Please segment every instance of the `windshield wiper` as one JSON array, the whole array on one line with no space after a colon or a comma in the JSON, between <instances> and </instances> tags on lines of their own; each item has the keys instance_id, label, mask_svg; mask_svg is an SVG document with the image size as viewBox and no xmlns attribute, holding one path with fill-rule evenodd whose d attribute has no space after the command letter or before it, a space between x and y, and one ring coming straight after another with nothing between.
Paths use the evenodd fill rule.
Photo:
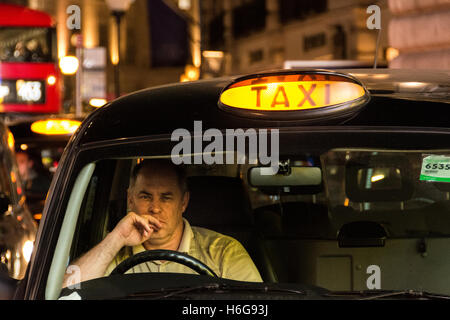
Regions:
<instances>
[{"instance_id":1,"label":"windshield wiper","mask_svg":"<svg viewBox=\"0 0 450 320\"><path fill-rule=\"evenodd\" d=\"M402 296L407 298L420 299L437 299L450 300L450 296L442 294L430 293L425 291L409 290L364 290L360 291L333 291L323 295L331 297L356 296L358 300L373 300L386 298L390 298L398 296Z\"/></svg>"},{"instance_id":2,"label":"windshield wiper","mask_svg":"<svg viewBox=\"0 0 450 320\"><path fill-rule=\"evenodd\" d=\"M143 297L148 297L153 295L155 300L159 299L163 299L190 293L203 292L224 293L231 292L235 293L241 291L241 292L264 293L287 293L299 295L306 295L306 291L269 286L240 285L235 285L215 283L209 283L197 286L189 287L164 288L143 292L134 293L127 296L124 298L136 297L134 298Z\"/></svg>"}]
</instances>

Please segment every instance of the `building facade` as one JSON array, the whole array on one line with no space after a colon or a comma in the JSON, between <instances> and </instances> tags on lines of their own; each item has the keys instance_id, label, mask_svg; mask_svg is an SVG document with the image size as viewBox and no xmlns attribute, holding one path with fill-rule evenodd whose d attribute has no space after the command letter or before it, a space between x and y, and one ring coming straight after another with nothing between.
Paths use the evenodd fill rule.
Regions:
<instances>
[{"instance_id":1,"label":"building facade","mask_svg":"<svg viewBox=\"0 0 450 320\"><path fill-rule=\"evenodd\" d=\"M57 29L58 51L58 57L75 54L73 35L82 34L83 48L93 48L102 47L106 49L107 55L106 61L107 85L108 98L114 98L115 65L119 65L120 94L124 94L152 86L179 81L180 76L184 71L184 61L182 66L178 65L172 65L156 66L152 64L152 50L151 46L152 40L150 17L150 0L135 0L121 19L120 28L120 48L118 48L117 37L117 24L108 7L105 0L29 0L24 4L34 9L45 11L54 17ZM70 29L66 24L72 13L68 8L73 5L79 6L81 15L81 24L79 29Z\"/></svg>"},{"instance_id":2,"label":"building facade","mask_svg":"<svg viewBox=\"0 0 450 320\"><path fill-rule=\"evenodd\" d=\"M450 0L423 0L419 1L403 0L388 0L389 8L392 13L392 17L389 27L389 39L390 45L398 51L398 56L390 64L391 68L437 69L450 69Z\"/></svg>"},{"instance_id":3,"label":"building facade","mask_svg":"<svg viewBox=\"0 0 450 320\"><path fill-rule=\"evenodd\" d=\"M367 8L375 2L358 0L320 0L308 1L286 0L231 0L227 1L209 0L203 2L204 48L210 50L221 50L225 52L224 73L229 74L246 73L264 69L270 69L283 67L286 61L308 60L356 60L368 62L373 62L376 50L378 30L372 30L367 28L367 19L371 16L367 12ZM377 5L381 8L381 30L378 54L378 63L385 63L385 52L388 46L387 27L390 17L386 1L378 1Z\"/></svg>"}]
</instances>

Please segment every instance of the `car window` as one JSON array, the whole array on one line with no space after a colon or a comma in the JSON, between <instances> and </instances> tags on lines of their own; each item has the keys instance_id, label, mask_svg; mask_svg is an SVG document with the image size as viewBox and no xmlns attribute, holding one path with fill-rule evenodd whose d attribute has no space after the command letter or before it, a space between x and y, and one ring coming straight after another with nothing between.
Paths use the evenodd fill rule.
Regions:
<instances>
[{"instance_id":1,"label":"car window","mask_svg":"<svg viewBox=\"0 0 450 320\"><path fill-rule=\"evenodd\" d=\"M66 269L74 234L82 203L83 196L85 193L95 167L95 163L91 163L83 167L78 176L71 191L69 200L64 217L63 225L62 225L51 267L47 284L45 295L47 299L54 299L59 295L64 274Z\"/></svg>"},{"instance_id":2,"label":"car window","mask_svg":"<svg viewBox=\"0 0 450 320\"><path fill-rule=\"evenodd\" d=\"M448 200L448 184L423 177L424 160L428 152L418 151L405 152L368 150L364 151L341 150L329 152L322 157L325 167L327 190L330 202L330 215L337 231L345 223L357 220L375 221L385 227L390 238L397 238L419 236L446 236L450 234L450 230L446 223L436 224L435 221L448 221L448 213L445 208ZM448 150L434 151L445 158ZM442 174L446 173L446 162L442 162Z\"/></svg>"}]
</instances>

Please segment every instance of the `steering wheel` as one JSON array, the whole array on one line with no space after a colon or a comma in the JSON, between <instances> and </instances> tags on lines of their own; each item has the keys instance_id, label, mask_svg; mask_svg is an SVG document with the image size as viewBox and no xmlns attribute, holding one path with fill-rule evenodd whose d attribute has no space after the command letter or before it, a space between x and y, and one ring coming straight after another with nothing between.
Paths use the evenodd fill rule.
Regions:
<instances>
[{"instance_id":1,"label":"steering wheel","mask_svg":"<svg viewBox=\"0 0 450 320\"><path fill-rule=\"evenodd\" d=\"M129 257L114 268L110 275L123 274L130 269L139 264L150 261L157 260L166 260L178 263L190 268L195 271L201 275L206 275L218 278L217 274L210 268L202 262L195 258L186 254L177 251L167 250L148 250Z\"/></svg>"}]
</instances>

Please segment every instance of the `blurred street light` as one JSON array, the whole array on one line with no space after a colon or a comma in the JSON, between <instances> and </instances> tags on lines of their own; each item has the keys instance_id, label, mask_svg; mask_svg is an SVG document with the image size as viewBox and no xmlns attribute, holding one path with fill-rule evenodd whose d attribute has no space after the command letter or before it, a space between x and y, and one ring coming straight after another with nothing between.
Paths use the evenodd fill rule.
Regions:
<instances>
[{"instance_id":1,"label":"blurred street light","mask_svg":"<svg viewBox=\"0 0 450 320\"><path fill-rule=\"evenodd\" d=\"M59 66L61 71L64 75L72 75L76 73L78 69L79 65L79 63L78 59L74 56L65 56L61 58L59 62Z\"/></svg>"},{"instance_id":2,"label":"blurred street light","mask_svg":"<svg viewBox=\"0 0 450 320\"><path fill-rule=\"evenodd\" d=\"M116 98L120 96L120 83L119 74L120 52L120 25L121 19L134 1L135 0L106 0L106 4L111 11L112 16L115 18L117 33L117 59L114 65L114 72L115 94Z\"/></svg>"},{"instance_id":3,"label":"blurred street light","mask_svg":"<svg viewBox=\"0 0 450 320\"><path fill-rule=\"evenodd\" d=\"M225 54L224 51L211 51L207 50L209 51L203 51L202 54L203 60L202 73L203 77L214 77L219 76L221 75L223 71Z\"/></svg>"},{"instance_id":4,"label":"blurred street light","mask_svg":"<svg viewBox=\"0 0 450 320\"><path fill-rule=\"evenodd\" d=\"M130 6L134 1L135 0L106 0L106 3L109 9L113 12L120 12L124 13L128 10Z\"/></svg>"},{"instance_id":5,"label":"blurred street light","mask_svg":"<svg viewBox=\"0 0 450 320\"><path fill-rule=\"evenodd\" d=\"M52 86L52 85L56 84L56 77L52 75L51 75L47 77L47 83Z\"/></svg>"},{"instance_id":6,"label":"blurred street light","mask_svg":"<svg viewBox=\"0 0 450 320\"><path fill-rule=\"evenodd\" d=\"M215 58L222 59L224 56L224 52L222 51L206 51L206 50L202 52L203 57L206 58Z\"/></svg>"},{"instance_id":7,"label":"blurred street light","mask_svg":"<svg viewBox=\"0 0 450 320\"><path fill-rule=\"evenodd\" d=\"M185 74L189 80L194 81L199 79L199 69L196 67L191 65L187 65L185 68Z\"/></svg>"},{"instance_id":8,"label":"blurred street light","mask_svg":"<svg viewBox=\"0 0 450 320\"><path fill-rule=\"evenodd\" d=\"M78 83L79 83L79 70L80 65L79 60L77 57L73 56L65 56L61 58L60 57L59 66L60 69L63 75L72 75L76 74L75 85L75 91L74 95L75 95L74 99L76 111L78 114L80 108L77 106L81 103L79 100L79 95L80 95ZM53 80L49 78L47 81L48 81L50 85Z\"/></svg>"},{"instance_id":9,"label":"blurred street light","mask_svg":"<svg viewBox=\"0 0 450 320\"><path fill-rule=\"evenodd\" d=\"M200 69L192 65L186 65L184 75L183 73L180 77L180 82L193 81L198 80L200 76Z\"/></svg>"},{"instance_id":10,"label":"blurred street light","mask_svg":"<svg viewBox=\"0 0 450 320\"><path fill-rule=\"evenodd\" d=\"M399 50L395 48L391 47L388 47L386 51L386 60L389 62L396 58L398 55L399 57Z\"/></svg>"},{"instance_id":11,"label":"blurred street light","mask_svg":"<svg viewBox=\"0 0 450 320\"><path fill-rule=\"evenodd\" d=\"M97 107L95 108L101 107L107 103L107 100L102 98L94 98L90 99L89 104L93 107Z\"/></svg>"},{"instance_id":12,"label":"blurred street light","mask_svg":"<svg viewBox=\"0 0 450 320\"><path fill-rule=\"evenodd\" d=\"M182 10L190 10L191 8L191 0L178 0L178 7Z\"/></svg>"}]
</instances>

